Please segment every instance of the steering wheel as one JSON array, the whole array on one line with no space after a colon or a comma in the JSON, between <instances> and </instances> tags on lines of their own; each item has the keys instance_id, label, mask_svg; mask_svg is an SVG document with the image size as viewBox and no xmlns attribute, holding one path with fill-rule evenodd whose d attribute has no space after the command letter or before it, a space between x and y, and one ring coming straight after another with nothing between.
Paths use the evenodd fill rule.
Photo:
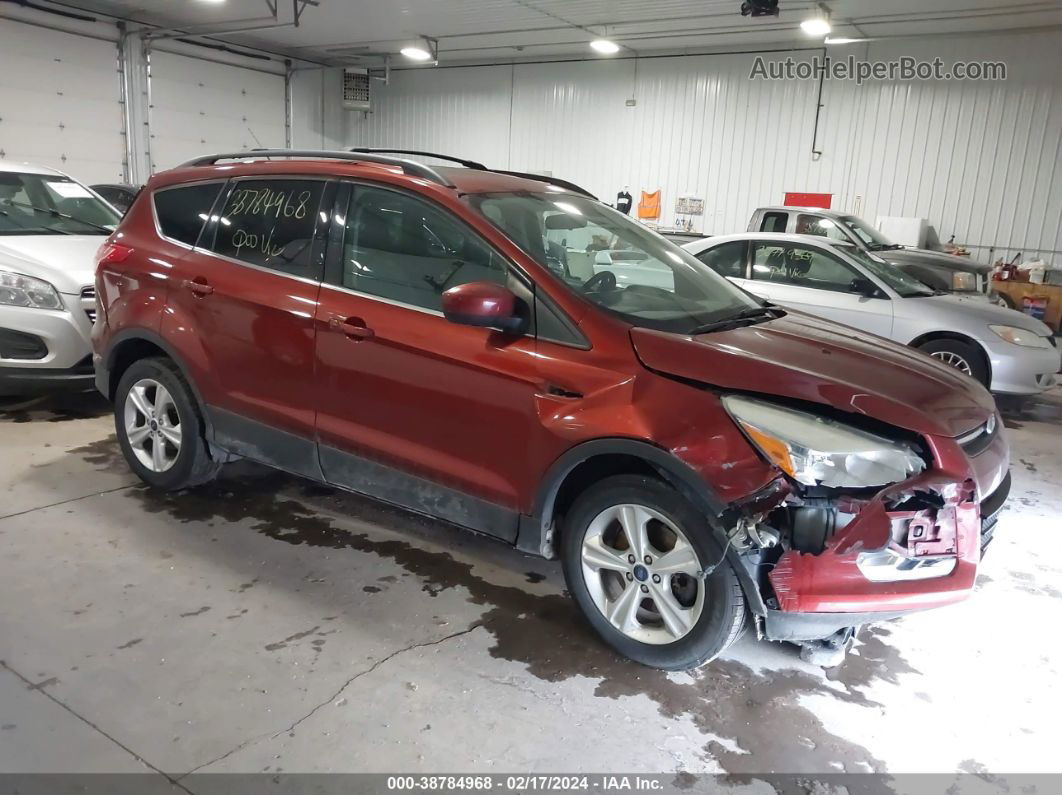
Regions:
<instances>
[{"instance_id":1,"label":"steering wheel","mask_svg":"<svg viewBox=\"0 0 1062 795\"><path fill-rule=\"evenodd\" d=\"M617 284L615 273L605 270L597 273L586 281L581 287L581 291L585 293L595 292L599 290L611 290L616 288Z\"/></svg>"}]
</instances>

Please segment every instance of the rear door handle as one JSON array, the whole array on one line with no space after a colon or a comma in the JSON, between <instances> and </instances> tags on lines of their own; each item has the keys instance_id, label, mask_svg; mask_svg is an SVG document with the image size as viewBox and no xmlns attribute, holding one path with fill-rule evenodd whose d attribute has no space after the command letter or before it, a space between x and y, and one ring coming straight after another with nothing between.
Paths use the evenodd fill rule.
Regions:
<instances>
[{"instance_id":1,"label":"rear door handle","mask_svg":"<svg viewBox=\"0 0 1062 795\"><path fill-rule=\"evenodd\" d=\"M346 318L336 316L329 318L329 328L334 331L341 333L349 337L357 340L370 339L374 337L374 331L366 326L361 318Z\"/></svg>"},{"instance_id":2,"label":"rear door handle","mask_svg":"<svg viewBox=\"0 0 1062 795\"><path fill-rule=\"evenodd\" d=\"M194 294L200 296L210 295L214 292L214 288L210 285L201 276L194 279L184 281L184 286L190 290Z\"/></svg>"}]
</instances>

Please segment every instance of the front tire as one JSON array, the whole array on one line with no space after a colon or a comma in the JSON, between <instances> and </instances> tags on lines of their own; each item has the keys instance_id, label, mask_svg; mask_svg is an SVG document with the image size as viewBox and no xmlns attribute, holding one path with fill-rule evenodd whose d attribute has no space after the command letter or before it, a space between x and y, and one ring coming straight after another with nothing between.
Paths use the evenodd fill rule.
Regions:
<instances>
[{"instance_id":1,"label":"front tire","mask_svg":"<svg viewBox=\"0 0 1062 795\"><path fill-rule=\"evenodd\" d=\"M952 339L935 339L918 346L921 351L970 376L989 389L988 369L981 351L974 344Z\"/></svg>"},{"instance_id":2,"label":"front tire","mask_svg":"<svg viewBox=\"0 0 1062 795\"><path fill-rule=\"evenodd\" d=\"M203 421L191 389L179 371L169 359L160 357L140 360L132 364L122 375L115 395L114 412L117 439L127 462L134 473L150 486L169 491L186 488L204 483L214 478L221 466L210 457L205 438Z\"/></svg>"},{"instance_id":3,"label":"front tire","mask_svg":"<svg viewBox=\"0 0 1062 795\"><path fill-rule=\"evenodd\" d=\"M666 670L688 670L702 665L719 655L741 635L747 613L741 587L705 517L679 493L658 479L636 475L619 475L602 480L578 497L566 518L561 542L563 567L568 589L594 629L614 650L639 663ZM717 566L706 579L700 573L710 566Z\"/></svg>"}]
</instances>

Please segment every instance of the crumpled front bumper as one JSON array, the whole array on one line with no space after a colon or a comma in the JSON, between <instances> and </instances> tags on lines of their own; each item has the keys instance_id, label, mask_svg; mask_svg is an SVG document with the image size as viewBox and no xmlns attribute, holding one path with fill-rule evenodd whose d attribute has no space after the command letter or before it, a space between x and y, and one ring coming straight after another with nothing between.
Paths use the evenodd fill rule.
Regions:
<instances>
[{"instance_id":1,"label":"crumpled front bumper","mask_svg":"<svg viewBox=\"0 0 1062 795\"><path fill-rule=\"evenodd\" d=\"M955 603L967 597L974 587L981 554L982 502L996 514L1003 503L995 495L1010 487L1004 475L1008 462L1007 444L1000 433L992 445L970 459L952 439L928 439L937 467L903 482L886 488L867 500L852 500L846 511L855 517L827 543L825 550L817 555L790 550L783 553L767 576L775 597L776 625L785 617L790 626L801 623L795 614L817 614L806 622L844 626L864 623L861 613L889 619L907 612ZM939 507L914 510L889 510L915 494L931 495L943 503ZM900 563L894 578L890 578L884 560L891 555ZM895 529L899 524L907 528L906 540L897 544ZM919 575L923 561L933 561ZM989 487L994 493L979 497Z\"/></svg>"}]
</instances>

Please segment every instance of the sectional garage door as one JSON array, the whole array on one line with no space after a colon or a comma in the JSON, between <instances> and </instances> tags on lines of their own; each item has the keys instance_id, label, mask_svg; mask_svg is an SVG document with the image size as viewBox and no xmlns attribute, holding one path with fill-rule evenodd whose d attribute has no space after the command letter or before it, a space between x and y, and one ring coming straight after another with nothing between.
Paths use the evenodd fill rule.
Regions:
<instances>
[{"instance_id":1,"label":"sectional garage door","mask_svg":"<svg viewBox=\"0 0 1062 795\"><path fill-rule=\"evenodd\" d=\"M115 43L41 28L4 19L0 27L0 156L7 162L25 161L60 169L87 183L122 181L124 153L123 124Z\"/></svg>"},{"instance_id":2,"label":"sectional garage door","mask_svg":"<svg viewBox=\"0 0 1062 795\"><path fill-rule=\"evenodd\" d=\"M283 76L162 52L156 51L151 54L151 157L153 171L164 170L199 155L226 150L241 150L261 147L282 148L285 144L285 105Z\"/></svg>"}]
</instances>

